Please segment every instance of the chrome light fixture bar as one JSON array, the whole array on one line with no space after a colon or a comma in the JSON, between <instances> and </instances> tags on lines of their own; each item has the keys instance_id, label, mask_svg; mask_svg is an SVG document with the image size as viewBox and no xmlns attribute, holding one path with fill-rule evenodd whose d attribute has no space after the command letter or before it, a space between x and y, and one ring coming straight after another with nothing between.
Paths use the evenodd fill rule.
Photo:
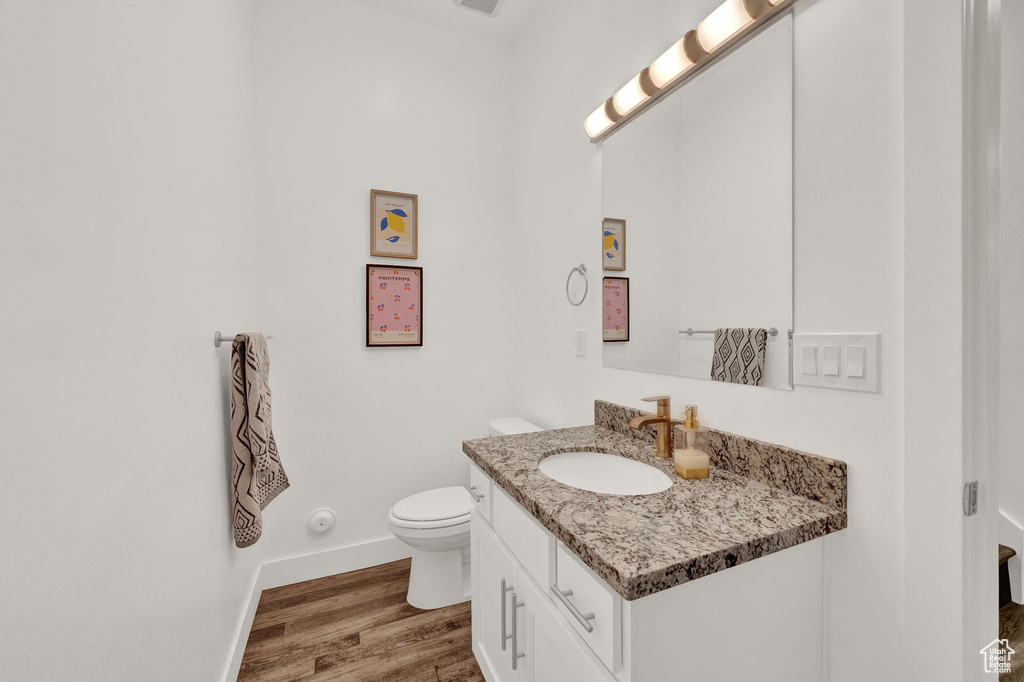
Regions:
<instances>
[{"instance_id":1,"label":"chrome light fixture bar","mask_svg":"<svg viewBox=\"0 0 1024 682\"><path fill-rule=\"evenodd\" d=\"M690 79L710 64L727 54L768 24L798 0L726 0L719 7L701 21L696 29L690 31L615 93L584 120L584 128L593 143L600 142L652 104Z\"/></svg>"}]
</instances>

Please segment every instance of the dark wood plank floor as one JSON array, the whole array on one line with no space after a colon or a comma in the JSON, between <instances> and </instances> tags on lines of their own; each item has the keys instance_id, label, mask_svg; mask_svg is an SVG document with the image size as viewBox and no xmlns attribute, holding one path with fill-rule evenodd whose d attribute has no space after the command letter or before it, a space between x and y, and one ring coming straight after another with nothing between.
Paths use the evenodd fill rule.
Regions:
<instances>
[{"instance_id":1,"label":"dark wood plank floor","mask_svg":"<svg viewBox=\"0 0 1024 682\"><path fill-rule=\"evenodd\" d=\"M405 601L411 560L406 560L264 591L255 615L238 678L239 682L322 682L333 681L370 682L480 682L484 680L471 649L470 602L428 611L413 608Z\"/></svg>"},{"instance_id":2,"label":"dark wood plank floor","mask_svg":"<svg viewBox=\"0 0 1024 682\"><path fill-rule=\"evenodd\" d=\"M1024 606L1008 601L999 610L999 619L998 630L1000 639L1007 639L1009 647L1016 652L1010 659L1011 667L1011 672L999 674L1000 682L1024 682ZM1005 591L1005 601L1009 599L1009 587L1006 577L1004 564L1017 553L1012 548L999 544L998 549L998 562L1000 574L1000 603L1004 602L1004 589Z\"/></svg>"},{"instance_id":3,"label":"dark wood plank floor","mask_svg":"<svg viewBox=\"0 0 1024 682\"><path fill-rule=\"evenodd\" d=\"M1019 605L1011 601L999 609L999 637L1007 639L1009 645L1016 653L1011 656L1011 672L999 674L1000 682L1024 682L1024 605Z\"/></svg>"}]
</instances>

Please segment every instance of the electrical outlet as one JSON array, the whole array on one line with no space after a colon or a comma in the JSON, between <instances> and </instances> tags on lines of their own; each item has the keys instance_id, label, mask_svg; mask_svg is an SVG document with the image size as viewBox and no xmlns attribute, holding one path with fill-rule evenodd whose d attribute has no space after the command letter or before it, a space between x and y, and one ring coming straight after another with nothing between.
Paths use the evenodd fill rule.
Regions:
<instances>
[{"instance_id":1,"label":"electrical outlet","mask_svg":"<svg viewBox=\"0 0 1024 682\"><path fill-rule=\"evenodd\" d=\"M579 358L586 358L586 349L587 345L586 340L586 329L579 329L576 333L576 356Z\"/></svg>"}]
</instances>

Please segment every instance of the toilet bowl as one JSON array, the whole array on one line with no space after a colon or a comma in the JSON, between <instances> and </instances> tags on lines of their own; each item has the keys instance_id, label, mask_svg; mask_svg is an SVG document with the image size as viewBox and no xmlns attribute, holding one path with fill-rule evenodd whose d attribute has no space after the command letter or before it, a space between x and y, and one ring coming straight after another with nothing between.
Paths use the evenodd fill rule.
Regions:
<instances>
[{"instance_id":1,"label":"toilet bowl","mask_svg":"<svg viewBox=\"0 0 1024 682\"><path fill-rule=\"evenodd\" d=\"M388 524L392 534L413 548L412 563L407 600L412 606L422 609L434 609L464 601L469 598L467 580L469 574L463 566L469 562L470 526L472 499L465 487L457 486L430 490L413 495L396 503L388 513Z\"/></svg>"},{"instance_id":2,"label":"toilet bowl","mask_svg":"<svg viewBox=\"0 0 1024 682\"><path fill-rule=\"evenodd\" d=\"M415 494L396 503L388 513L388 527L394 535L412 548L412 562L407 600L410 605L422 609L435 609L468 600L470 595L470 522L473 503L468 491L463 485L435 489ZM543 430L536 426L517 417L493 419L489 424L489 436L508 435Z\"/></svg>"}]
</instances>

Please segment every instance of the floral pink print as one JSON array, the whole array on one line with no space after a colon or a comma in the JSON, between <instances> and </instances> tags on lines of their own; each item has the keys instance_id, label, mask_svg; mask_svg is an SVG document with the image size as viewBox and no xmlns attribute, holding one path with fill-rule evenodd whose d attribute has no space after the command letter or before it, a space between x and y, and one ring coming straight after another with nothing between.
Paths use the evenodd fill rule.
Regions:
<instances>
[{"instance_id":1,"label":"floral pink print","mask_svg":"<svg viewBox=\"0 0 1024 682\"><path fill-rule=\"evenodd\" d=\"M374 269L372 273L373 282L371 299L371 327L382 332L391 330L416 331L419 325L415 307L408 301L417 299L419 288L419 280L418 273L400 270ZM391 294L393 290L401 291L403 294Z\"/></svg>"},{"instance_id":2,"label":"floral pink print","mask_svg":"<svg viewBox=\"0 0 1024 682\"><path fill-rule=\"evenodd\" d=\"M604 282L603 311L603 330L621 330L626 328L626 302L623 293L624 282L615 280L608 280Z\"/></svg>"}]
</instances>

